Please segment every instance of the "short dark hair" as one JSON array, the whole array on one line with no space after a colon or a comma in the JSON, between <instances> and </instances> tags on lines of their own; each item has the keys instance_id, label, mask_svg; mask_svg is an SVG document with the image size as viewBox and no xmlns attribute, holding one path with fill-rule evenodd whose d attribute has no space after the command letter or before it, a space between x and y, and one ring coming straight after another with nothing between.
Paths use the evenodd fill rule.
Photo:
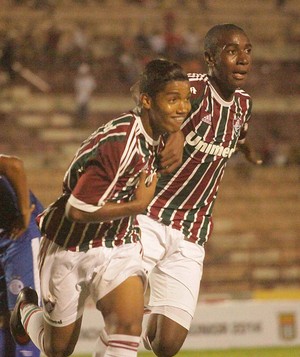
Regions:
<instances>
[{"instance_id":1,"label":"short dark hair","mask_svg":"<svg viewBox=\"0 0 300 357\"><path fill-rule=\"evenodd\" d=\"M173 81L188 81L187 75L183 69L178 63L174 62L164 59L154 59L147 64L142 74L140 75L139 88L140 93L145 93L154 98L158 92L162 90L168 82Z\"/></svg>"},{"instance_id":2,"label":"short dark hair","mask_svg":"<svg viewBox=\"0 0 300 357\"><path fill-rule=\"evenodd\" d=\"M239 31L245 33L245 31L240 27L234 24L229 23L225 23L223 24L219 24L214 26L209 30L205 36L204 41L204 49L205 51L209 51L215 54L218 48L218 42L220 38L220 37L224 32L235 31Z\"/></svg>"}]
</instances>

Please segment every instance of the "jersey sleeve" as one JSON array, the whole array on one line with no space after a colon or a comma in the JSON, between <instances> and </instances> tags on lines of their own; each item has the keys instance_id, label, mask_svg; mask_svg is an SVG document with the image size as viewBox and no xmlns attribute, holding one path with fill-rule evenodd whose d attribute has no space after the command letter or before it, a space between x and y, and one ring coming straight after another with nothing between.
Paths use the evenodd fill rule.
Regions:
<instances>
[{"instance_id":1,"label":"jersey sleeve","mask_svg":"<svg viewBox=\"0 0 300 357\"><path fill-rule=\"evenodd\" d=\"M107 133L105 140L102 140L95 155L88 160L83 173L79 179L70 197L69 201L71 205L81 210L89 212L94 211L102 207L105 202L116 197L120 188L119 184L122 176L125 172L130 170L130 167L135 165L136 156L137 138L135 134L134 125L128 125L120 129Z\"/></svg>"},{"instance_id":2,"label":"jersey sleeve","mask_svg":"<svg viewBox=\"0 0 300 357\"><path fill-rule=\"evenodd\" d=\"M191 100L192 105L195 103L199 102L199 100L201 100L204 94L206 83L204 79L205 77L203 74L199 73L188 73L188 77L190 82Z\"/></svg>"}]
</instances>

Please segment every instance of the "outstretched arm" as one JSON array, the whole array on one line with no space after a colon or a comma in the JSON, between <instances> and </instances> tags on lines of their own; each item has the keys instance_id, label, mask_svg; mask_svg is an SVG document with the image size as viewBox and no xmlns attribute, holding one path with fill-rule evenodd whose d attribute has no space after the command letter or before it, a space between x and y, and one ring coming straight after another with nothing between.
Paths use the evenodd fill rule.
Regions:
<instances>
[{"instance_id":1,"label":"outstretched arm","mask_svg":"<svg viewBox=\"0 0 300 357\"><path fill-rule=\"evenodd\" d=\"M239 151L244 154L245 158L250 162L256 165L260 165L262 164L262 160L258 158L256 153L251 147L245 140L242 140L237 143L237 145L236 150Z\"/></svg>"},{"instance_id":2,"label":"outstretched arm","mask_svg":"<svg viewBox=\"0 0 300 357\"><path fill-rule=\"evenodd\" d=\"M6 177L9 181L14 189L17 197L18 205L20 212L20 216L13 222L12 229L9 236L13 239L20 237L25 231L28 227L34 206L30 207L30 201L29 190L27 182L27 178L22 160L16 157L12 156L0 155L0 174Z\"/></svg>"}]
</instances>

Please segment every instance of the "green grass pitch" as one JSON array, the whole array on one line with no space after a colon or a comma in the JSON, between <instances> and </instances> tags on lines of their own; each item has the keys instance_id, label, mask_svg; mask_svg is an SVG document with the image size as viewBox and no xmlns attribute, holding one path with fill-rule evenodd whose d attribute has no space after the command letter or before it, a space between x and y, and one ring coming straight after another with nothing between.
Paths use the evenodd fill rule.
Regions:
<instances>
[{"instance_id":1,"label":"green grass pitch","mask_svg":"<svg viewBox=\"0 0 300 357\"><path fill-rule=\"evenodd\" d=\"M175 356L182 357L300 357L300 345L299 347L279 348L257 348L241 349L219 350L187 351L183 351ZM139 352L137 357L147 357L154 356L154 354L147 352ZM91 357L91 354L82 354L80 355L76 355L73 357Z\"/></svg>"}]
</instances>

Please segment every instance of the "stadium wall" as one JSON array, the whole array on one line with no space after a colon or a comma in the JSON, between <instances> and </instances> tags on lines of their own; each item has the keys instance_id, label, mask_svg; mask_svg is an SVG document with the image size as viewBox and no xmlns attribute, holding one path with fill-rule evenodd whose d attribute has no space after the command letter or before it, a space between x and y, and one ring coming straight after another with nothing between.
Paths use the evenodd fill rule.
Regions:
<instances>
[{"instance_id":1,"label":"stadium wall","mask_svg":"<svg viewBox=\"0 0 300 357\"><path fill-rule=\"evenodd\" d=\"M263 300L227 301L208 303L199 303L197 307L194 319L187 339L182 349L190 350L211 349L221 349L247 347L283 347L300 345L300 306L298 298L297 300ZM88 305L84 315L81 334L75 352L80 353L88 353L92 352L99 331L103 325L101 314L90 305Z\"/></svg>"}]
</instances>

